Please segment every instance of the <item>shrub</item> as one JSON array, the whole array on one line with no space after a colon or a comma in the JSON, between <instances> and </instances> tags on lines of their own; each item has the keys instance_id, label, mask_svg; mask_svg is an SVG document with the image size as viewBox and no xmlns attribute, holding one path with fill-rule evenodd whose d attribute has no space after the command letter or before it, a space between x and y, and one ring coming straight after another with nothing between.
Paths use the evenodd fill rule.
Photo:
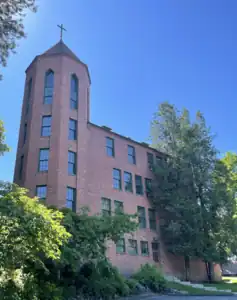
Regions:
<instances>
[{"instance_id":1,"label":"shrub","mask_svg":"<svg viewBox=\"0 0 237 300\"><path fill-rule=\"evenodd\" d=\"M165 290L166 286L166 281L160 269L153 265L145 264L146 265L142 265L138 271L134 274L133 274L132 278L136 280L141 284L146 287L148 287L151 291L156 292L161 292Z\"/></svg>"},{"instance_id":2,"label":"shrub","mask_svg":"<svg viewBox=\"0 0 237 300\"><path fill-rule=\"evenodd\" d=\"M126 278L126 283L129 288L129 293L132 294L138 294L140 291L138 287L139 283L138 281L133 278L128 278L127 280Z\"/></svg>"}]
</instances>

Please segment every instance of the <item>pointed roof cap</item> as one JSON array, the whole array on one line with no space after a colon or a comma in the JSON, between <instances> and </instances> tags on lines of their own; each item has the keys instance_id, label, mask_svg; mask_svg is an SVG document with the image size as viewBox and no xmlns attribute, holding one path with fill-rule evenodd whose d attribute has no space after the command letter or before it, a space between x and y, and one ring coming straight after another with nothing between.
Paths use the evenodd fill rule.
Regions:
<instances>
[{"instance_id":1,"label":"pointed roof cap","mask_svg":"<svg viewBox=\"0 0 237 300\"><path fill-rule=\"evenodd\" d=\"M76 61L84 65L87 71L90 83L91 83L90 75L89 73L88 66L79 59L64 43L61 39L60 41L45 52L40 55L36 56L35 58L30 65L37 59L40 57L43 57L57 55L63 55L67 56ZM26 71L27 71L30 66L29 66Z\"/></svg>"}]
</instances>

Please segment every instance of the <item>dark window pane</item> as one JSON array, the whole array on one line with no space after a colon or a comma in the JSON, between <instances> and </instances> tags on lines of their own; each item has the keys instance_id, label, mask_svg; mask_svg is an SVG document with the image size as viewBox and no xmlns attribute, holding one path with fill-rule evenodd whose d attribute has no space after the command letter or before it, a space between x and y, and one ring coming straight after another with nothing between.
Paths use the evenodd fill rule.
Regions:
<instances>
[{"instance_id":1,"label":"dark window pane","mask_svg":"<svg viewBox=\"0 0 237 300\"><path fill-rule=\"evenodd\" d=\"M71 151L68 151L68 171L69 175L76 175L76 153Z\"/></svg>"},{"instance_id":2,"label":"dark window pane","mask_svg":"<svg viewBox=\"0 0 237 300\"><path fill-rule=\"evenodd\" d=\"M72 119L69 119L69 137L68 135L69 140L76 140L77 138L77 121Z\"/></svg>"},{"instance_id":3,"label":"dark window pane","mask_svg":"<svg viewBox=\"0 0 237 300\"><path fill-rule=\"evenodd\" d=\"M142 177L138 175L135 175L136 192L136 194L141 195L143 195L143 188L142 181Z\"/></svg>"},{"instance_id":4,"label":"dark window pane","mask_svg":"<svg viewBox=\"0 0 237 300\"><path fill-rule=\"evenodd\" d=\"M139 227L141 229L147 228L146 227L146 217L145 208L143 207L138 206L137 211L138 211Z\"/></svg>"},{"instance_id":5,"label":"dark window pane","mask_svg":"<svg viewBox=\"0 0 237 300\"><path fill-rule=\"evenodd\" d=\"M115 213L120 214L124 212L123 202L115 200L114 203Z\"/></svg>"},{"instance_id":6,"label":"dark window pane","mask_svg":"<svg viewBox=\"0 0 237 300\"><path fill-rule=\"evenodd\" d=\"M150 209L148 210L149 216L149 225L150 229L155 230L156 230L156 214L154 209Z\"/></svg>"},{"instance_id":7,"label":"dark window pane","mask_svg":"<svg viewBox=\"0 0 237 300\"><path fill-rule=\"evenodd\" d=\"M23 154L20 158L19 174L19 179L22 179L24 164L24 156Z\"/></svg>"},{"instance_id":8,"label":"dark window pane","mask_svg":"<svg viewBox=\"0 0 237 300\"><path fill-rule=\"evenodd\" d=\"M66 203L66 207L73 210L74 211L76 211L76 190L75 188L67 187Z\"/></svg>"},{"instance_id":9,"label":"dark window pane","mask_svg":"<svg viewBox=\"0 0 237 300\"><path fill-rule=\"evenodd\" d=\"M132 174L128 172L124 172L124 185L125 191L133 192L132 178Z\"/></svg>"},{"instance_id":10,"label":"dark window pane","mask_svg":"<svg viewBox=\"0 0 237 300\"><path fill-rule=\"evenodd\" d=\"M151 197L153 196L152 185L152 180L148 178L145 178L145 182L146 192L147 197Z\"/></svg>"},{"instance_id":11,"label":"dark window pane","mask_svg":"<svg viewBox=\"0 0 237 300\"><path fill-rule=\"evenodd\" d=\"M48 165L49 153L49 149L40 149L39 156L39 171L48 171Z\"/></svg>"},{"instance_id":12,"label":"dark window pane","mask_svg":"<svg viewBox=\"0 0 237 300\"><path fill-rule=\"evenodd\" d=\"M47 104L51 104L53 100L54 84L54 75L53 71L48 71L45 75L45 79L44 96L44 103Z\"/></svg>"},{"instance_id":13,"label":"dark window pane","mask_svg":"<svg viewBox=\"0 0 237 300\"><path fill-rule=\"evenodd\" d=\"M115 169L113 169L113 186L116 190L117 189L121 190L121 170Z\"/></svg>"},{"instance_id":14,"label":"dark window pane","mask_svg":"<svg viewBox=\"0 0 237 300\"><path fill-rule=\"evenodd\" d=\"M123 238L119 240L118 240L116 244L116 252L119 253L125 253L125 239Z\"/></svg>"},{"instance_id":15,"label":"dark window pane","mask_svg":"<svg viewBox=\"0 0 237 300\"><path fill-rule=\"evenodd\" d=\"M46 199L47 193L47 186L45 185L41 185L43 186L36 186L36 195L39 199L43 200Z\"/></svg>"},{"instance_id":16,"label":"dark window pane","mask_svg":"<svg viewBox=\"0 0 237 300\"><path fill-rule=\"evenodd\" d=\"M102 208L102 215L111 215L111 200L106 198L102 198L101 200Z\"/></svg>"},{"instance_id":17,"label":"dark window pane","mask_svg":"<svg viewBox=\"0 0 237 300\"><path fill-rule=\"evenodd\" d=\"M136 255L138 254L137 247L137 241L135 240L129 239L128 242L128 253L131 255Z\"/></svg>"},{"instance_id":18,"label":"dark window pane","mask_svg":"<svg viewBox=\"0 0 237 300\"><path fill-rule=\"evenodd\" d=\"M155 242L153 242L152 245L152 249L153 259L155 262L159 262L159 243Z\"/></svg>"},{"instance_id":19,"label":"dark window pane","mask_svg":"<svg viewBox=\"0 0 237 300\"><path fill-rule=\"evenodd\" d=\"M133 146L128 145L128 159L129 163L136 164L135 149Z\"/></svg>"},{"instance_id":20,"label":"dark window pane","mask_svg":"<svg viewBox=\"0 0 237 300\"><path fill-rule=\"evenodd\" d=\"M112 138L106 137L106 152L108 156L113 157L114 157L114 140Z\"/></svg>"},{"instance_id":21,"label":"dark window pane","mask_svg":"<svg viewBox=\"0 0 237 300\"><path fill-rule=\"evenodd\" d=\"M71 83L70 100L70 108L73 109L77 109L78 103L78 80L76 76L74 75L72 75L71 79Z\"/></svg>"},{"instance_id":22,"label":"dark window pane","mask_svg":"<svg viewBox=\"0 0 237 300\"><path fill-rule=\"evenodd\" d=\"M42 125L41 132L41 136L50 136L51 134L51 120L52 120L51 116L43 116L42 119Z\"/></svg>"},{"instance_id":23,"label":"dark window pane","mask_svg":"<svg viewBox=\"0 0 237 300\"><path fill-rule=\"evenodd\" d=\"M23 140L23 144L25 144L27 137L27 124L25 124L24 127L24 133Z\"/></svg>"},{"instance_id":24,"label":"dark window pane","mask_svg":"<svg viewBox=\"0 0 237 300\"><path fill-rule=\"evenodd\" d=\"M31 78L28 83L27 88L26 103L26 114L28 114L31 100L32 84L32 78Z\"/></svg>"},{"instance_id":25,"label":"dark window pane","mask_svg":"<svg viewBox=\"0 0 237 300\"><path fill-rule=\"evenodd\" d=\"M141 250L141 255L146 256L150 255L149 254L149 251L148 242L144 241L142 241L140 242Z\"/></svg>"}]
</instances>

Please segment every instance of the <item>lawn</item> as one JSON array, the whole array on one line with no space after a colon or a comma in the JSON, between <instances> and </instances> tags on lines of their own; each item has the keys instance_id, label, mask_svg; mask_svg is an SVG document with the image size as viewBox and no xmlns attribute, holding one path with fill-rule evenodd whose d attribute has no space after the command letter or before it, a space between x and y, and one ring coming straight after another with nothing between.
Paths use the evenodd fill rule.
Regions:
<instances>
[{"instance_id":1,"label":"lawn","mask_svg":"<svg viewBox=\"0 0 237 300\"><path fill-rule=\"evenodd\" d=\"M219 290L231 290L233 292L237 292L237 277L222 277L222 282L218 283L203 284L208 287L215 287Z\"/></svg>"},{"instance_id":2,"label":"lawn","mask_svg":"<svg viewBox=\"0 0 237 300\"><path fill-rule=\"evenodd\" d=\"M191 286L184 285L176 282L168 282L167 285L168 288L171 288L180 291L184 291L188 292L189 295L217 295L215 296L222 295L231 295L231 293L226 292L210 291L204 290L199 288L195 288Z\"/></svg>"}]
</instances>

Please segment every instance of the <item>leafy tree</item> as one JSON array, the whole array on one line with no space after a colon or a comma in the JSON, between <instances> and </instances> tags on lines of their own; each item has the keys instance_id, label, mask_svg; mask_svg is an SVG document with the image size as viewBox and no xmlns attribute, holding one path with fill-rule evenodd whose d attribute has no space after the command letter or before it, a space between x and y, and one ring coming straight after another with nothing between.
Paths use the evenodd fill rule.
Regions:
<instances>
[{"instance_id":1,"label":"leafy tree","mask_svg":"<svg viewBox=\"0 0 237 300\"><path fill-rule=\"evenodd\" d=\"M33 273L28 271L29 264L33 264L41 268L45 268L43 257L50 259L56 260L60 259L62 245L67 242L70 235L61 224L63 217L62 213L48 208L44 205L39 203L36 199L32 199L27 196L25 190L12 184L10 192L2 193L0 200L0 268L4 280L7 284L14 283L17 274L27 282Z\"/></svg>"},{"instance_id":2,"label":"leafy tree","mask_svg":"<svg viewBox=\"0 0 237 300\"><path fill-rule=\"evenodd\" d=\"M199 257L205 261L208 275L210 278L211 262L220 262L226 259L230 244L226 238L229 233L234 232L233 217L233 204L231 196L227 190L228 172L217 159L217 151L213 145L213 137L206 125L205 120L201 113L197 112L195 120L191 122L188 111L185 108L181 113L172 105L168 103L162 103L154 117L151 128L153 145L157 150L167 153L166 157L156 166L154 170L157 180L156 180L154 196L153 200L155 204L162 213L163 224L161 226L164 241L169 251L177 255L182 255L184 258L186 273L186 280L189 276L189 259L192 257Z\"/></svg>"},{"instance_id":3,"label":"leafy tree","mask_svg":"<svg viewBox=\"0 0 237 300\"><path fill-rule=\"evenodd\" d=\"M0 119L0 156L4 154L4 152L10 151L9 150L9 149L7 145L5 143L5 136L4 132L5 132L3 124L3 123Z\"/></svg>"},{"instance_id":4,"label":"leafy tree","mask_svg":"<svg viewBox=\"0 0 237 300\"><path fill-rule=\"evenodd\" d=\"M36 11L35 0L0 0L0 42L1 40L0 47L0 65L5 67L7 63L7 59L11 53L15 53L15 50L17 46L17 41L21 38L26 36L24 30L23 19L25 16L25 10L29 9L35 12Z\"/></svg>"}]
</instances>

